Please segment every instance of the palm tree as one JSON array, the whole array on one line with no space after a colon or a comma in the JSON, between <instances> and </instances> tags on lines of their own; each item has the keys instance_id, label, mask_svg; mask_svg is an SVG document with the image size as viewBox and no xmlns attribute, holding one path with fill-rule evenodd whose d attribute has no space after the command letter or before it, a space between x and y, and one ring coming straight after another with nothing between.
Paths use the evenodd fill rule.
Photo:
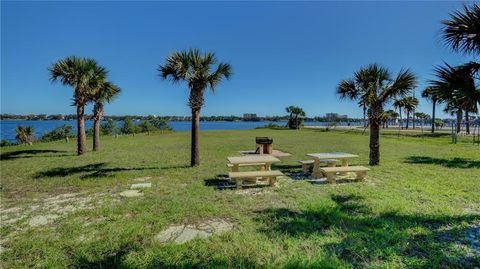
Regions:
<instances>
[{"instance_id":1,"label":"palm tree","mask_svg":"<svg viewBox=\"0 0 480 269\"><path fill-rule=\"evenodd\" d=\"M18 143L21 144L31 144L35 139L34 132L34 128L31 126L20 126L20 125L16 127L16 135L15 137Z\"/></svg>"},{"instance_id":2,"label":"palm tree","mask_svg":"<svg viewBox=\"0 0 480 269\"><path fill-rule=\"evenodd\" d=\"M470 53L476 55L480 54L480 6L476 3L470 6L464 5L463 11L456 11L450 14L450 19L442 20L443 27L442 32L442 36L446 44L450 46L453 50L457 52Z\"/></svg>"},{"instance_id":3,"label":"palm tree","mask_svg":"<svg viewBox=\"0 0 480 269\"><path fill-rule=\"evenodd\" d=\"M89 99L94 103L93 111L94 119L94 126L93 131L94 135L93 144L93 150L98 151L100 147L100 125L104 112L104 103L110 103L119 95L121 91L119 87L110 82L104 82L92 93Z\"/></svg>"},{"instance_id":4,"label":"palm tree","mask_svg":"<svg viewBox=\"0 0 480 269\"><path fill-rule=\"evenodd\" d=\"M306 114L302 108L294 106L290 106L286 108L286 110L289 114L290 112L289 118L289 122L288 120L287 126L292 129L300 129L300 127L302 123L302 118L306 116Z\"/></svg>"},{"instance_id":5,"label":"palm tree","mask_svg":"<svg viewBox=\"0 0 480 269\"><path fill-rule=\"evenodd\" d=\"M288 123L287 121L286 127L290 127L290 125L293 119L293 111L295 107L295 106L292 105L285 108L285 109L288 114L289 112L289 116Z\"/></svg>"},{"instance_id":6,"label":"palm tree","mask_svg":"<svg viewBox=\"0 0 480 269\"><path fill-rule=\"evenodd\" d=\"M434 70L437 80L430 80L433 92L439 101L446 103L445 111L457 115L457 120L456 133L460 132L463 113L465 110L465 117L467 121L467 133L469 133L469 112L476 113L478 112L478 104L480 104L480 89L476 87L474 76L475 71L465 66L453 67L445 63L445 66L437 66Z\"/></svg>"},{"instance_id":7,"label":"palm tree","mask_svg":"<svg viewBox=\"0 0 480 269\"><path fill-rule=\"evenodd\" d=\"M422 112L416 112L414 113L416 117L416 118L421 120L421 129L423 135L423 129L424 121L430 118L431 117L427 114Z\"/></svg>"},{"instance_id":8,"label":"palm tree","mask_svg":"<svg viewBox=\"0 0 480 269\"><path fill-rule=\"evenodd\" d=\"M386 111L382 113L382 118L383 128L388 128L389 123L391 120L395 120L397 118L399 114L393 110L389 109L391 110Z\"/></svg>"},{"instance_id":9,"label":"palm tree","mask_svg":"<svg viewBox=\"0 0 480 269\"><path fill-rule=\"evenodd\" d=\"M408 69L402 69L394 79L387 69L377 64L373 64L362 68L354 73L354 77L349 79L343 80L337 85L337 92L341 98L355 100L366 104L370 130L370 152L369 161L370 165L378 165L380 157L379 132L379 128L381 121L381 116L384 109L384 105L389 102L398 97L404 96L412 90L416 86L417 80L416 76Z\"/></svg>"},{"instance_id":10,"label":"palm tree","mask_svg":"<svg viewBox=\"0 0 480 269\"><path fill-rule=\"evenodd\" d=\"M174 83L182 81L185 81L190 89L189 105L191 109L192 116L191 159L191 167L200 164L199 147L199 131L200 113L204 103L204 93L206 89L215 90L218 85L224 78L229 79L232 74L231 67L228 63L219 63L212 73L213 66L217 64L217 59L214 53L206 52L202 53L197 49L189 49L188 51L174 52L168 56L164 65L159 65L158 70L162 79L171 79Z\"/></svg>"},{"instance_id":11,"label":"palm tree","mask_svg":"<svg viewBox=\"0 0 480 269\"><path fill-rule=\"evenodd\" d=\"M413 112L418 105L419 102L417 98L410 96L408 96L403 98L402 97L401 102L402 106L407 115L406 116L406 129L410 128L409 127L409 124L410 114L413 113Z\"/></svg>"},{"instance_id":12,"label":"palm tree","mask_svg":"<svg viewBox=\"0 0 480 269\"><path fill-rule=\"evenodd\" d=\"M107 73L105 69L97 64L96 60L85 58L80 58L75 56L71 56L54 63L49 69L51 80L54 82L58 80L64 85L73 87L74 91L73 99L73 103L76 107L77 119L77 152L79 156L86 152L85 143L86 138L85 134L84 115L84 109L85 105L89 100L89 94L100 85L104 82Z\"/></svg>"},{"instance_id":13,"label":"palm tree","mask_svg":"<svg viewBox=\"0 0 480 269\"><path fill-rule=\"evenodd\" d=\"M402 99L396 99L395 101L394 99L393 105L395 109L398 109L399 113L399 126L398 124L399 130L402 128L403 128L402 109L404 106L404 100Z\"/></svg>"},{"instance_id":14,"label":"palm tree","mask_svg":"<svg viewBox=\"0 0 480 269\"><path fill-rule=\"evenodd\" d=\"M367 109L366 104L364 104L361 100L358 104L361 108L362 106L363 116L363 123L365 128L367 127L367 123L366 119Z\"/></svg>"},{"instance_id":15,"label":"palm tree","mask_svg":"<svg viewBox=\"0 0 480 269\"><path fill-rule=\"evenodd\" d=\"M428 87L424 89L422 93L422 97L426 98L431 100L432 104L432 115L431 117L432 121L431 132L434 133L435 129L435 123L434 125L435 119L435 114L436 104L438 100L438 98L435 94L435 89L432 87Z\"/></svg>"}]
</instances>

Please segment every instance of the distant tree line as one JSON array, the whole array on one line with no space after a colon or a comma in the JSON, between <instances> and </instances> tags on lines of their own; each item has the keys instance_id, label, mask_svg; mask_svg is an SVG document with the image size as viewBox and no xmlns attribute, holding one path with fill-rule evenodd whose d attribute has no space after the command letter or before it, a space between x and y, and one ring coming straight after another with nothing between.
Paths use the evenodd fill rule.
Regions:
<instances>
[{"instance_id":1,"label":"distant tree line","mask_svg":"<svg viewBox=\"0 0 480 269\"><path fill-rule=\"evenodd\" d=\"M172 131L172 130L167 119L152 117L143 120L136 124L133 123L132 119L127 117L120 124L112 119L108 119L100 125L99 134L102 135L132 135L140 133L149 133L157 131ZM51 131L44 134L40 139L35 136L35 131L33 126L24 126L20 125L16 127L16 135L15 137L18 145L27 144L31 144L36 141L49 142L51 141L64 140L68 142L70 138L74 138L77 136L72 132L73 126L65 124L57 127ZM16 145L7 140L0 140L0 146L5 146ZM92 126L87 133L88 136L94 136L94 127Z\"/></svg>"},{"instance_id":2,"label":"distant tree line","mask_svg":"<svg viewBox=\"0 0 480 269\"><path fill-rule=\"evenodd\" d=\"M76 120L76 114L65 114L67 115L57 114L54 115L38 114L18 115L16 114L0 114L0 120ZM271 121L276 122L282 121L286 122L290 119L290 115L280 116L258 116L255 120L250 119L246 120L243 117L231 115L232 116L201 116L199 121ZM150 120L152 117L169 121L191 121L191 116L158 116L122 115L103 116L103 120L123 121L127 118L134 121ZM310 122L360 122L364 119L358 118L338 118L334 119L323 116L317 116L313 117L303 117L303 121ZM85 114L85 120L94 120L94 115Z\"/></svg>"}]
</instances>

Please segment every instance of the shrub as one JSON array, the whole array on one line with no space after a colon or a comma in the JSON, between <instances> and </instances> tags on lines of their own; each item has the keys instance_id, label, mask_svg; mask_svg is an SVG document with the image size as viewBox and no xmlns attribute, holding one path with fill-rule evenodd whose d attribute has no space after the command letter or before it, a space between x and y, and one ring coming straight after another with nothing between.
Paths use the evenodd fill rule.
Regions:
<instances>
[{"instance_id":1,"label":"shrub","mask_svg":"<svg viewBox=\"0 0 480 269\"><path fill-rule=\"evenodd\" d=\"M118 129L114 120L110 118L106 121L106 122L102 124L100 128L101 130L101 134L106 135L112 135L117 134L119 130Z\"/></svg>"},{"instance_id":2,"label":"shrub","mask_svg":"<svg viewBox=\"0 0 480 269\"><path fill-rule=\"evenodd\" d=\"M0 147L10 146L13 145L10 141L3 139L0 141Z\"/></svg>"},{"instance_id":3,"label":"shrub","mask_svg":"<svg viewBox=\"0 0 480 269\"><path fill-rule=\"evenodd\" d=\"M47 141L45 142L52 141L66 139L74 136L72 132L72 126L70 125L66 125L66 124L55 128L55 129L49 132L44 134L42 138L42 141Z\"/></svg>"},{"instance_id":4,"label":"shrub","mask_svg":"<svg viewBox=\"0 0 480 269\"><path fill-rule=\"evenodd\" d=\"M157 128L148 120L144 120L146 121L143 121L139 124L136 127L136 131L140 133L144 133L145 132L150 133L150 132L155 130Z\"/></svg>"},{"instance_id":5,"label":"shrub","mask_svg":"<svg viewBox=\"0 0 480 269\"><path fill-rule=\"evenodd\" d=\"M121 133L126 134L134 134L135 132L135 126L133 124L131 119L127 117L123 121L123 125L121 129Z\"/></svg>"},{"instance_id":6,"label":"shrub","mask_svg":"<svg viewBox=\"0 0 480 269\"><path fill-rule=\"evenodd\" d=\"M156 128L160 130L168 130L168 131L172 130L170 126L168 125L169 121L167 119L163 118L154 118L149 120L152 125Z\"/></svg>"},{"instance_id":7,"label":"shrub","mask_svg":"<svg viewBox=\"0 0 480 269\"><path fill-rule=\"evenodd\" d=\"M20 125L16 127L16 139L19 144L30 144L36 140L36 138L34 134L34 128L31 126L20 126Z\"/></svg>"}]
</instances>

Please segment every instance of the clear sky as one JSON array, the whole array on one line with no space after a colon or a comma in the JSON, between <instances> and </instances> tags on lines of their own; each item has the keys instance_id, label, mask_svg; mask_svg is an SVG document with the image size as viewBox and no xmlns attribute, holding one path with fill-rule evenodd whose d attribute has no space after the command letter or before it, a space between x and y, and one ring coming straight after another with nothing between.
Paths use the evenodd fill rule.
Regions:
<instances>
[{"instance_id":1,"label":"clear sky","mask_svg":"<svg viewBox=\"0 0 480 269\"><path fill-rule=\"evenodd\" d=\"M109 79L122 88L122 94L114 103L106 107L106 113L112 115L136 114L141 115L189 115L190 111L187 105L188 91L185 84L174 85L159 78L156 69L170 52L193 47L214 52L220 60L232 64L234 76L219 86L214 94L207 93L203 115L240 115L244 113L256 113L260 115L283 115L285 106L296 105L304 108L308 116L318 116L332 111L359 117L362 111L352 102L339 100L335 93L335 87L340 80L349 77L359 67L375 62L385 65L395 73L402 67L411 68L420 78L417 96L432 76L432 67L444 61L453 65L468 61L469 57L456 54L443 45L440 38L441 20L447 18L449 13L462 7L462 2L176 2L9 2L1 1L1 113L21 113L74 114L76 110L71 105L72 90L49 82L48 66L57 60L70 55L92 57L109 70ZM423 99L419 110L430 113L432 105Z\"/></svg>"}]
</instances>

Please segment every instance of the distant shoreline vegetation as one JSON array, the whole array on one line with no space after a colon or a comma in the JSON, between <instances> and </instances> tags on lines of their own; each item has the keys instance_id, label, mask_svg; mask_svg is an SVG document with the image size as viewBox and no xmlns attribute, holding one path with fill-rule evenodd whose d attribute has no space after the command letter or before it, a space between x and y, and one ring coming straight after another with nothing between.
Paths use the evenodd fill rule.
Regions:
<instances>
[{"instance_id":1,"label":"distant shoreline vegetation","mask_svg":"<svg viewBox=\"0 0 480 269\"><path fill-rule=\"evenodd\" d=\"M30 120L34 121L45 120L76 120L76 114L65 114L67 115L59 114L50 115L44 114L28 114L24 115L14 114L0 114L0 120ZM244 118L240 116L201 116L199 121L243 121L247 122L250 121L269 121L276 122L289 120L289 115L284 116L260 116L253 118ZM114 121L122 121L128 118L134 121L148 120L154 118L164 119L170 121L191 121L191 116L157 116L123 115L119 116L115 115L108 116L104 116L104 121L110 119ZM330 118L317 116L315 117L305 117L303 121L310 122L362 122L365 120L361 118ZM93 120L95 116L91 115L85 115L85 120Z\"/></svg>"}]
</instances>

